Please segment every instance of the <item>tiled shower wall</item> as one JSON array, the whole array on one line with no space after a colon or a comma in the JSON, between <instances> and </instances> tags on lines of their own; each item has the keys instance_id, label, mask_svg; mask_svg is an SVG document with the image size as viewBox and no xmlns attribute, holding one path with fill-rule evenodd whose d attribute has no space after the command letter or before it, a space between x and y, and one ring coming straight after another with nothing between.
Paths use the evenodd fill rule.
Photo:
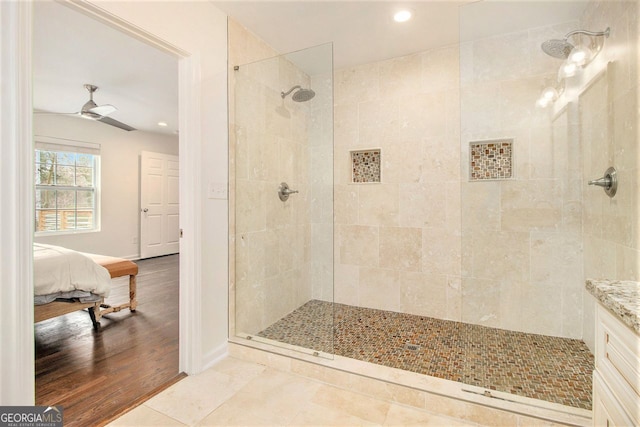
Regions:
<instances>
[{"instance_id":1,"label":"tiled shower wall","mask_svg":"<svg viewBox=\"0 0 640 427\"><path fill-rule=\"evenodd\" d=\"M309 104L292 102L290 97L283 101L279 93L297 84L309 87L310 78L284 58L274 58L278 53L230 18L229 22L230 96L230 150L231 166L230 193L232 241L231 246L231 314L231 332L256 333L311 299L310 262L311 227L309 207L309 139L308 130ZM284 181L299 192L283 203L277 196L278 185ZM266 58L273 58L256 64L247 64ZM233 71L233 65L241 65L239 70Z\"/></svg>"},{"instance_id":2,"label":"tiled shower wall","mask_svg":"<svg viewBox=\"0 0 640 427\"><path fill-rule=\"evenodd\" d=\"M581 166L575 107L568 108L553 121L550 111L535 109L535 102L546 79L554 79L560 62L545 55L539 47L543 40L560 38L578 23L534 29L466 43L458 47L446 48L336 71L335 131L336 221L335 283L336 301L347 304L416 314L522 331L577 338L582 338L582 309ZM513 138L513 178L469 183L469 142ZM382 149L382 182L378 184L352 184L349 151L377 148Z\"/></svg>"},{"instance_id":3,"label":"tiled shower wall","mask_svg":"<svg viewBox=\"0 0 640 427\"><path fill-rule=\"evenodd\" d=\"M467 167L462 169L462 321L518 331L574 338L582 338L582 300L583 294L581 217L582 211L580 170L581 156L575 120L576 110L571 104L555 117L551 109L535 108L542 88L555 82L558 69L562 61L548 56L539 48L543 41L562 37L577 26L576 22L532 29L466 42L461 45L461 149L463 166L469 161L469 141L513 138L513 169L511 178L491 181L469 181Z\"/></svg>"},{"instance_id":4,"label":"tiled shower wall","mask_svg":"<svg viewBox=\"0 0 640 427\"><path fill-rule=\"evenodd\" d=\"M585 277L599 279L640 280L640 251L638 213L639 204L638 179L639 175L638 164L638 51L640 32L638 26L638 1L618 2L601 1L590 3L582 20L582 27L600 31L610 26L611 34L605 42L605 48L588 69L590 73L580 83L583 88L579 101L584 153L583 175L585 181L601 177L608 166L613 166L618 170L619 186L616 196L611 200L599 187L584 187L584 209L583 213ZM590 295L585 295L585 337L592 336L594 301ZM585 340L593 349L593 341Z\"/></svg>"},{"instance_id":5,"label":"tiled shower wall","mask_svg":"<svg viewBox=\"0 0 640 427\"><path fill-rule=\"evenodd\" d=\"M335 215L336 239L335 262L335 297L339 303L455 320L461 320L460 257L460 159L459 140L458 47L450 47L335 71ZM381 183L352 183L351 150L364 150L381 148Z\"/></svg>"},{"instance_id":6,"label":"tiled shower wall","mask_svg":"<svg viewBox=\"0 0 640 427\"><path fill-rule=\"evenodd\" d=\"M592 2L584 21L528 30L394 59L335 71L335 188L310 183L311 207L305 243L329 245L329 207L315 196L335 192L335 296L337 302L524 331L577 338L590 336L592 302L583 293L584 277L638 279L637 196L637 179L637 2ZM533 107L546 80L553 81L560 62L539 50L543 40L560 37L578 27L597 30L612 26L600 58L615 61L614 71L607 76L607 102L602 102L602 83L593 83L581 98L553 111ZM468 142L513 137L513 178L499 181L468 182ZM350 150L382 149L382 182L378 184L351 184ZM231 65L277 54L230 20ZM313 118L309 123L311 176L327 165L328 149L313 146L314 137L328 131L329 110L318 105L309 107L325 109L324 119ZM331 262L311 263L311 283L302 287L316 299L331 300ZM605 199L602 190L586 186L586 180L599 177L613 159L621 173L621 190L614 200ZM247 271L232 269L232 292ZM250 291L248 311L257 307L255 288ZM239 140L232 133L231 156ZM604 129L595 120L608 116Z\"/></svg>"}]
</instances>

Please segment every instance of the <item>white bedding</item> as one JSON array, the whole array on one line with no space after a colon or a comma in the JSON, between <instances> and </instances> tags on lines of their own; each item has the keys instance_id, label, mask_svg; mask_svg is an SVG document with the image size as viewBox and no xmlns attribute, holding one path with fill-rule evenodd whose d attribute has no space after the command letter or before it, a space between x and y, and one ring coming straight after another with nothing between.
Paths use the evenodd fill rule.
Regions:
<instances>
[{"instance_id":1,"label":"white bedding","mask_svg":"<svg viewBox=\"0 0 640 427\"><path fill-rule=\"evenodd\" d=\"M34 291L36 298L40 296L65 297L72 295L80 295L84 292L103 297L107 297L109 293L111 280L107 269L97 264L84 254L72 250L57 246L34 243Z\"/></svg>"}]
</instances>

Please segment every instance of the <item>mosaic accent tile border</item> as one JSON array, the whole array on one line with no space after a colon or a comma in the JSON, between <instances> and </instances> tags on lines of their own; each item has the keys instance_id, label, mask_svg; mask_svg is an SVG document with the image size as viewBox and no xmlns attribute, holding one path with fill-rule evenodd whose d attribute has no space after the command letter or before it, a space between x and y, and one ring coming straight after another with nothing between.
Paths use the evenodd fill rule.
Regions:
<instances>
[{"instance_id":1,"label":"mosaic accent tile border","mask_svg":"<svg viewBox=\"0 0 640 427\"><path fill-rule=\"evenodd\" d=\"M504 139L502 140L480 141L470 142L469 158L470 160L470 181L508 179L512 178L513 172L513 139Z\"/></svg>"},{"instance_id":2,"label":"mosaic accent tile border","mask_svg":"<svg viewBox=\"0 0 640 427\"><path fill-rule=\"evenodd\" d=\"M381 182L381 149L367 149L369 150L352 151L350 152L352 169L352 183L376 183Z\"/></svg>"},{"instance_id":3,"label":"mosaic accent tile border","mask_svg":"<svg viewBox=\"0 0 640 427\"><path fill-rule=\"evenodd\" d=\"M368 362L518 395L591 410L592 373L595 359L582 341L499 329L452 321L315 300L311 300L256 335L273 340Z\"/></svg>"}]
</instances>

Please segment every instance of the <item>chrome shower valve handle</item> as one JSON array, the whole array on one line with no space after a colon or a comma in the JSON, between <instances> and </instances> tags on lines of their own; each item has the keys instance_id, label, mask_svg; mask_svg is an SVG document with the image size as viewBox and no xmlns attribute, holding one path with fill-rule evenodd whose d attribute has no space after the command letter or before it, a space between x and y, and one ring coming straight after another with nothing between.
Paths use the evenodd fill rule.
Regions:
<instances>
[{"instance_id":1,"label":"chrome shower valve handle","mask_svg":"<svg viewBox=\"0 0 640 427\"><path fill-rule=\"evenodd\" d=\"M604 176L598 179L588 181L588 185L591 185L603 187L606 194L610 197L614 197L617 191L617 172L615 168L609 167L605 172Z\"/></svg>"},{"instance_id":2,"label":"chrome shower valve handle","mask_svg":"<svg viewBox=\"0 0 640 427\"><path fill-rule=\"evenodd\" d=\"M300 191L290 189L290 188L286 182L282 182L279 187L278 192L278 193L280 200L284 202L284 201L288 200L289 196L292 194L298 193Z\"/></svg>"}]
</instances>

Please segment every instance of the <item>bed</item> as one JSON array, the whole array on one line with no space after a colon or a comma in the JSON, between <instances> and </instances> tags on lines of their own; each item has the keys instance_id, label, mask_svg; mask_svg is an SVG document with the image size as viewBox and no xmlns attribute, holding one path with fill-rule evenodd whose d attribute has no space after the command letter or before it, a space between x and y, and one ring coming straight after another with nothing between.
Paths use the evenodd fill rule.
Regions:
<instances>
[{"instance_id":1,"label":"bed","mask_svg":"<svg viewBox=\"0 0 640 427\"><path fill-rule=\"evenodd\" d=\"M34 285L35 323L87 308L95 330L99 328L101 316L128 308L134 313L137 307L136 288L136 277L138 273L138 266L134 262L121 258L79 252L58 246L41 244L34 244ZM111 278L129 276L129 301L123 304L112 306L104 303L104 299L109 295Z\"/></svg>"}]
</instances>

